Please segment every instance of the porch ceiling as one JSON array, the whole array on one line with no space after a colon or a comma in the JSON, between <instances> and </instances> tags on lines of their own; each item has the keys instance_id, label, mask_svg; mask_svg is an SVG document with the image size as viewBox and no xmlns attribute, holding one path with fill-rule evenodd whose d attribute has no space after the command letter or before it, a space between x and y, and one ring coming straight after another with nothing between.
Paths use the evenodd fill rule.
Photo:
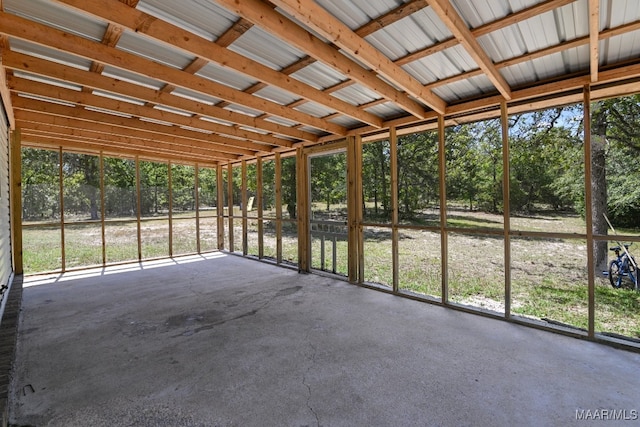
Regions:
<instances>
[{"instance_id":1,"label":"porch ceiling","mask_svg":"<svg viewBox=\"0 0 640 427\"><path fill-rule=\"evenodd\" d=\"M634 0L271 0L29 0L0 0L0 90L13 127L21 129L23 146L64 147L71 150L215 165L248 159L357 134L384 134L384 128L424 129L440 115L461 120L495 114L504 100L512 110L547 107L582 100L582 88L590 86L593 98L640 92L640 2Z\"/></svg>"}]
</instances>

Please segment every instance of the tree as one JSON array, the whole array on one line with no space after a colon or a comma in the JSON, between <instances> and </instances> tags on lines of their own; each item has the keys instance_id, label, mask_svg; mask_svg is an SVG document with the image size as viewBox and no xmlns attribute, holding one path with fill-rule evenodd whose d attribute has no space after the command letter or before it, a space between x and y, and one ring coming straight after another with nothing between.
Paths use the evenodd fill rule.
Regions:
<instances>
[{"instance_id":1,"label":"tree","mask_svg":"<svg viewBox=\"0 0 640 427\"><path fill-rule=\"evenodd\" d=\"M373 201L373 213L375 217L390 218L391 210L390 183L390 148L389 141L385 140L364 144L362 154L363 202ZM363 213L367 209L363 206Z\"/></svg>"},{"instance_id":2,"label":"tree","mask_svg":"<svg viewBox=\"0 0 640 427\"><path fill-rule=\"evenodd\" d=\"M438 136L436 132L426 132L406 135L398 138L398 185L399 211L402 218L413 218L418 212L428 208L433 204L439 204L439 179Z\"/></svg>"},{"instance_id":3,"label":"tree","mask_svg":"<svg viewBox=\"0 0 640 427\"><path fill-rule=\"evenodd\" d=\"M607 204L606 155L607 108L600 101L593 104L591 112L592 129L591 146L591 176L590 180L591 190L592 230L594 234L603 235L607 235L608 231L608 225L605 218L607 211ZM607 267L607 241L595 241L594 246L594 264L597 271L604 271Z\"/></svg>"}]
</instances>

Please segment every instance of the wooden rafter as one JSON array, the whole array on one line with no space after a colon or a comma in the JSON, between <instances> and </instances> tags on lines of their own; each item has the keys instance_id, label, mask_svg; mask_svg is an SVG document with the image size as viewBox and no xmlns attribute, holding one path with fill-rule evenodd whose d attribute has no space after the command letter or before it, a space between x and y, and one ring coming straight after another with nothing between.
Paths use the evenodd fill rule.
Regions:
<instances>
[{"instance_id":1,"label":"wooden rafter","mask_svg":"<svg viewBox=\"0 0 640 427\"><path fill-rule=\"evenodd\" d=\"M239 38L251 28L253 24L244 18L240 18L223 34L217 39L216 39L215 43L221 47L225 48L229 46Z\"/></svg>"},{"instance_id":2,"label":"wooden rafter","mask_svg":"<svg viewBox=\"0 0 640 427\"><path fill-rule=\"evenodd\" d=\"M293 46L304 51L309 55L344 74L350 78L371 89L388 99L394 101L397 105L416 117L424 117L425 112L423 107L405 94L379 79L377 75L361 66L318 38L274 10L270 6L259 0L250 0L239 2L232 0L219 0L218 3L255 24L265 29Z\"/></svg>"},{"instance_id":3,"label":"wooden rafter","mask_svg":"<svg viewBox=\"0 0 640 427\"><path fill-rule=\"evenodd\" d=\"M589 43L590 57L590 66L591 82L594 83L598 81L599 61L599 24L600 16L599 7L600 0L589 0L588 10L589 8L589 35L590 39Z\"/></svg>"},{"instance_id":4,"label":"wooden rafter","mask_svg":"<svg viewBox=\"0 0 640 427\"><path fill-rule=\"evenodd\" d=\"M275 70L193 34L187 34L183 29L161 20L152 17L140 11L129 9L117 0L57 0L63 3L72 6L121 26L176 46L191 54L198 56L202 60L197 65L201 68L210 61L215 62L269 84L286 90L309 101L313 101L370 125L379 127L383 124L381 119L348 103L312 87ZM192 74L197 70L184 70ZM139 24L144 21L144 25Z\"/></svg>"},{"instance_id":5,"label":"wooden rafter","mask_svg":"<svg viewBox=\"0 0 640 427\"><path fill-rule=\"evenodd\" d=\"M112 111L137 117L165 122L193 129L200 129L213 133L219 130L220 125L146 106L142 106L81 92L46 84L13 77L9 83L11 90L20 93L25 93L68 102L78 105ZM217 134L211 136L218 142L224 141L227 146L242 148L256 152L269 152L274 145L265 145L246 140L232 139Z\"/></svg>"},{"instance_id":6,"label":"wooden rafter","mask_svg":"<svg viewBox=\"0 0 640 427\"><path fill-rule=\"evenodd\" d=\"M317 136L245 115L236 113L214 106L202 103L112 78L68 67L41 59L14 52L6 52L5 57L5 64L8 68L37 74L60 80L64 82L79 84L149 102L163 105L228 122L236 123L247 127L267 130L290 138L307 140L313 142L318 140ZM222 125L219 130L221 134L258 141L262 141L261 134L233 126L226 126ZM280 142L276 145L291 146L291 142L281 138L277 138Z\"/></svg>"},{"instance_id":7,"label":"wooden rafter","mask_svg":"<svg viewBox=\"0 0 640 427\"><path fill-rule=\"evenodd\" d=\"M398 66L331 14L311 0L273 0L273 3L298 20L323 36L342 49L355 56L378 74L402 89L412 96L422 101L436 112L444 113L446 106L445 102L430 91L425 89L422 84L404 70Z\"/></svg>"},{"instance_id":8,"label":"wooden rafter","mask_svg":"<svg viewBox=\"0 0 640 427\"><path fill-rule=\"evenodd\" d=\"M471 30L473 36L477 38L525 20L543 13L551 11L568 4L573 3L578 0L547 0L486 24L480 26ZM394 62L398 65L405 65L431 55L445 50L458 45L458 41L454 36L400 58Z\"/></svg>"},{"instance_id":9,"label":"wooden rafter","mask_svg":"<svg viewBox=\"0 0 640 427\"><path fill-rule=\"evenodd\" d=\"M65 119L78 120L90 123L81 123L85 128L90 129L100 128L100 125L105 124L125 129L129 132L138 131L146 134L146 139L150 138L161 141L188 140L196 142L202 142L206 147L223 152L231 151L238 154L255 155L255 151L234 147L224 143L219 143L217 138L208 138L206 134L192 130L145 121L133 118L117 116L96 111L92 111L81 108L55 104L48 102L26 99L14 96L13 100L15 111L28 111L33 114L44 114L65 122ZM16 119L24 116L16 114Z\"/></svg>"},{"instance_id":10,"label":"wooden rafter","mask_svg":"<svg viewBox=\"0 0 640 427\"><path fill-rule=\"evenodd\" d=\"M457 40L465 49L471 57L485 73L489 79L506 100L511 99L511 90L508 84L489 57L483 49L466 24L448 0L429 0L430 6L449 29Z\"/></svg>"},{"instance_id":11,"label":"wooden rafter","mask_svg":"<svg viewBox=\"0 0 640 427\"><path fill-rule=\"evenodd\" d=\"M9 121L9 125L11 129L15 129L15 119L11 102L10 92L9 91L7 81L7 71L4 65L4 56L9 52L10 46L8 37L4 36L0 34L0 97ZM0 11L2 5L0 0Z\"/></svg>"},{"instance_id":12,"label":"wooden rafter","mask_svg":"<svg viewBox=\"0 0 640 427\"><path fill-rule=\"evenodd\" d=\"M357 29L355 32L358 36L364 38L373 33L399 21L428 6L428 0L412 0L402 4L398 7L375 19Z\"/></svg>"},{"instance_id":13,"label":"wooden rafter","mask_svg":"<svg viewBox=\"0 0 640 427\"><path fill-rule=\"evenodd\" d=\"M226 86L140 57L134 54L115 49L93 41L67 33L6 13L0 13L0 32L8 35L39 44L46 44L59 50L146 76L210 96L212 95L230 102L239 104L277 116L296 121L327 132L342 135L346 134L346 128L286 107L274 102L252 96Z\"/></svg>"},{"instance_id":14,"label":"wooden rafter","mask_svg":"<svg viewBox=\"0 0 640 427\"><path fill-rule=\"evenodd\" d=\"M30 126L30 122L17 121L22 131L23 139L28 140L36 136L42 143L45 138L66 149L75 148L81 145L85 147L89 146L98 150L120 151L134 150L139 154L145 151L155 151L159 157L172 158L173 154L179 152L185 157L208 161L227 161L232 157L218 154L202 148L163 143L154 144L146 141L142 141L126 136L110 135L79 129L74 129L58 127L52 127L46 128L41 125ZM36 127L45 129L39 131Z\"/></svg>"}]
</instances>

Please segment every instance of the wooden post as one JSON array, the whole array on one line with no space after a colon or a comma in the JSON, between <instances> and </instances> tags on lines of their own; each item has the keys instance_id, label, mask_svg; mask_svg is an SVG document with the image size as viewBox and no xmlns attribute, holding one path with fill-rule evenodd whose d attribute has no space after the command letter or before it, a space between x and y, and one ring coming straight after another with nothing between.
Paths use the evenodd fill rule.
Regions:
<instances>
[{"instance_id":1,"label":"wooden post","mask_svg":"<svg viewBox=\"0 0 640 427\"><path fill-rule=\"evenodd\" d=\"M362 181L361 177L362 167L362 158L361 154L362 146L362 140L360 136L351 136L346 139L347 148L346 152L347 156L347 202L348 246L348 279L350 283L362 283L364 274L364 262L362 234Z\"/></svg>"},{"instance_id":2,"label":"wooden post","mask_svg":"<svg viewBox=\"0 0 640 427\"><path fill-rule=\"evenodd\" d=\"M503 168L503 216L504 246L505 290L505 318L510 318L511 314L511 256L510 233L510 151L508 113L507 103L504 99L501 103L501 116Z\"/></svg>"},{"instance_id":3,"label":"wooden post","mask_svg":"<svg viewBox=\"0 0 640 427\"><path fill-rule=\"evenodd\" d=\"M281 156L280 152L275 152L275 198L276 220L276 263L279 264L282 262L282 199L281 201L282 193L282 185Z\"/></svg>"},{"instance_id":4,"label":"wooden post","mask_svg":"<svg viewBox=\"0 0 640 427\"><path fill-rule=\"evenodd\" d=\"M248 208L247 201L248 203L247 190L247 165L246 160L243 159L241 162L241 168L242 182L241 186L242 200L242 252L245 257L248 253Z\"/></svg>"},{"instance_id":5,"label":"wooden post","mask_svg":"<svg viewBox=\"0 0 640 427\"><path fill-rule=\"evenodd\" d=\"M446 193L446 168L445 145L445 130L444 115L438 115L438 130L439 146L438 151L439 165L440 220L441 248L441 294L441 300L444 304L448 303L448 247L447 216Z\"/></svg>"},{"instance_id":6,"label":"wooden post","mask_svg":"<svg viewBox=\"0 0 640 427\"><path fill-rule=\"evenodd\" d=\"M10 157L11 178L10 187L11 234L12 249L13 265L14 275L20 275L24 273L23 260L22 216L22 183L21 172L22 168L21 143L21 128L17 128L11 132Z\"/></svg>"},{"instance_id":7,"label":"wooden post","mask_svg":"<svg viewBox=\"0 0 640 427\"><path fill-rule=\"evenodd\" d=\"M172 176L172 163L170 160L168 163L168 170L167 174L168 180L168 199L169 203L168 222L168 229L169 243L168 241L169 249L169 256L172 257L173 255L173 199Z\"/></svg>"},{"instance_id":8,"label":"wooden post","mask_svg":"<svg viewBox=\"0 0 640 427\"><path fill-rule=\"evenodd\" d=\"M584 86L583 100L584 144L585 184L585 211L586 227L587 249L588 295L588 334L589 338L595 338L595 276L593 226L592 191L591 183L592 171L591 129L591 97L589 84Z\"/></svg>"},{"instance_id":9,"label":"wooden post","mask_svg":"<svg viewBox=\"0 0 640 427\"><path fill-rule=\"evenodd\" d=\"M104 156L102 151L100 151L99 158L100 182L101 204L101 232L102 254L102 263L104 267L106 264L106 244L105 221L106 212L105 189L104 164Z\"/></svg>"},{"instance_id":10,"label":"wooden post","mask_svg":"<svg viewBox=\"0 0 640 427\"><path fill-rule=\"evenodd\" d=\"M229 240L229 252L234 252L234 230L233 226L234 221L233 194L233 168L231 163L227 163L227 175L228 183L227 181L228 201L228 220L229 228L228 232Z\"/></svg>"},{"instance_id":11,"label":"wooden post","mask_svg":"<svg viewBox=\"0 0 640 427\"><path fill-rule=\"evenodd\" d=\"M196 233L197 253L199 254L201 253L200 232L199 197L199 166L196 162L194 168L195 203L196 213L195 211L196 217Z\"/></svg>"},{"instance_id":12,"label":"wooden post","mask_svg":"<svg viewBox=\"0 0 640 427\"><path fill-rule=\"evenodd\" d=\"M298 270L301 272L308 272L310 263L309 257L310 249L309 222L309 173L308 156L305 155L302 147L298 147L296 151L296 164L297 168L296 172L297 188L297 214L298 236Z\"/></svg>"},{"instance_id":13,"label":"wooden post","mask_svg":"<svg viewBox=\"0 0 640 427\"><path fill-rule=\"evenodd\" d=\"M216 206L217 228L217 246L218 250L224 250L224 196L223 179L222 166L219 161L216 166L216 183L217 197Z\"/></svg>"},{"instance_id":14,"label":"wooden post","mask_svg":"<svg viewBox=\"0 0 640 427\"><path fill-rule=\"evenodd\" d=\"M398 229L399 222L398 203L398 168L397 145L397 135L396 128L392 126L390 129L390 163L391 185L391 197L392 219L392 284L394 293L399 291L399 243L398 238L399 234Z\"/></svg>"},{"instance_id":15,"label":"wooden post","mask_svg":"<svg viewBox=\"0 0 640 427\"><path fill-rule=\"evenodd\" d=\"M64 196L63 157L63 153L61 145L58 150L59 160L59 189L60 211L61 254L61 270L63 273L66 269L65 233L64 208Z\"/></svg>"},{"instance_id":16,"label":"wooden post","mask_svg":"<svg viewBox=\"0 0 640 427\"><path fill-rule=\"evenodd\" d=\"M362 157L362 138L360 134L355 137L354 151L355 159L355 198L354 203L355 219L356 223L354 239L355 239L357 251L357 280L360 285L364 282L364 239L362 221L363 223L363 212L362 208L363 204L363 191L362 172L363 168Z\"/></svg>"},{"instance_id":17,"label":"wooden post","mask_svg":"<svg viewBox=\"0 0 640 427\"><path fill-rule=\"evenodd\" d=\"M262 157L258 156L257 158L256 171L256 185L257 189L256 194L257 203L256 204L258 223L258 258L261 259L264 257L264 241L263 234L264 230L263 223L263 174L262 166L263 167Z\"/></svg>"},{"instance_id":18,"label":"wooden post","mask_svg":"<svg viewBox=\"0 0 640 427\"><path fill-rule=\"evenodd\" d=\"M141 226L141 213L142 209L141 204L142 199L141 196L141 182L140 165L139 156L136 156L135 159L136 184L137 200L137 231L138 253L138 261L141 262L142 260L142 249Z\"/></svg>"}]
</instances>

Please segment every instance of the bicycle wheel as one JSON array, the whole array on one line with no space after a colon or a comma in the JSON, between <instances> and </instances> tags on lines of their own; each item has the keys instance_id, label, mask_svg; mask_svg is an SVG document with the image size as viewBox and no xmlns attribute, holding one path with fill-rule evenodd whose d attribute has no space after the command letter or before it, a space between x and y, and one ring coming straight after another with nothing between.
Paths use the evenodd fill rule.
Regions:
<instances>
[{"instance_id":1,"label":"bicycle wheel","mask_svg":"<svg viewBox=\"0 0 640 427\"><path fill-rule=\"evenodd\" d=\"M612 260L609 265L608 276L612 287L617 288L621 287L620 286L620 282L619 267L617 260Z\"/></svg>"}]
</instances>

